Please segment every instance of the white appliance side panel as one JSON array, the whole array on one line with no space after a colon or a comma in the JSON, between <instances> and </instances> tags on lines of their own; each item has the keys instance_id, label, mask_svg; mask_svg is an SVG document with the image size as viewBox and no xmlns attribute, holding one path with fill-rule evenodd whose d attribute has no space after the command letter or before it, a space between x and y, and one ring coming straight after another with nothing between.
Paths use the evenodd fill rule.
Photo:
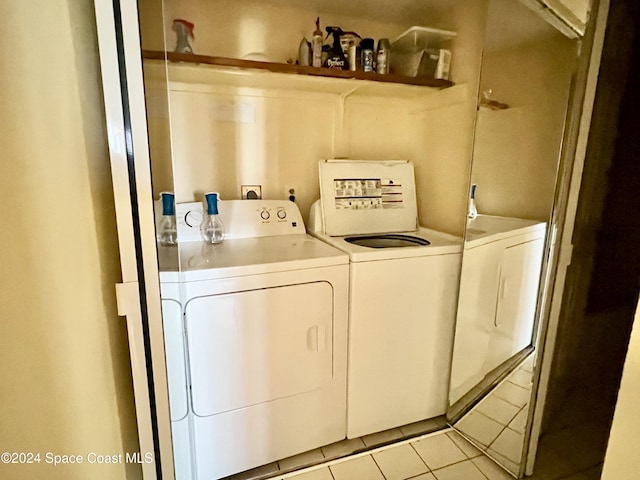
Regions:
<instances>
[{"instance_id":1,"label":"white appliance side panel","mask_svg":"<svg viewBox=\"0 0 640 480\"><path fill-rule=\"evenodd\" d=\"M173 445L173 451L176 480L193 480L190 438L189 420L186 418L179 421L172 421L171 425Z\"/></svg>"},{"instance_id":2,"label":"white appliance side panel","mask_svg":"<svg viewBox=\"0 0 640 480\"><path fill-rule=\"evenodd\" d=\"M455 337L454 343L451 378L450 403L454 403L481 381L485 374L484 368L489 352L490 339L493 332L500 271L499 267L504 245L499 242L494 242L478 248L465 249L463 255Z\"/></svg>"},{"instance_id":3,"label":"white appliance side panel","mask_svg":"<svg viewBox=\"0 0 640 480\"><path fill-rule=\"evenodd\" d=\"M373 161L339 160L337 161L321 161L319 165L319 173L322 209L326 234L333 236L357 234L398 232L415 230L417 226L417 206L413 163L406 161Z\"/></svg>"},{"instance_id":4,"label":"white appliance side panel","mask_svg":"<svg viewBox=\"0 0 640 480\"><path fill-rule=\"evenodd\" d=\"M174 422L186 417L188 408L187 393L186 360L184 340L184 332L182 320L182 309L180 303L174 300L166 299L162 299L162 311L165 346L165 353L169 394L169 400L171 421Z\"/></svg>"},{"instance_id":5,"label":"white appliance side panel","mask_svg":"<svg viewBox=\"0 0 640 480\"><path fill-rule=\"evenodd\" d=\"M446 409L459 274L460 254L445 255L352 264L348 388L348 411L347 436L352 438L441 415Z\"/></svg>"},{"instance_id":6,"label":"white appliance side panel","mask_svg":"<svg viewBox=\"0 0 640 480\"><path fill-rule=\"evenodd\" d=\"M540 239L505 248L502 256L501 269L495 323L495 333L492 337L490 348L490 354L486 368L487 372L492 370L532 343L533 332L538 294L538 289L542 263L544 240Z\"/></svg>"},{"instance_id":7,"label":"white appliance side panel","mask_svg":"<svg viewBox=\"0 0 640 480\"><path fill-rule=\"evenodd\" d=\"M187 304L185 313L191 378L193 411L198 416L213 415L319 389L331 382L333 374L333 294L331 285L325 281L194 298Z\"/></svg>"}]
</instances>

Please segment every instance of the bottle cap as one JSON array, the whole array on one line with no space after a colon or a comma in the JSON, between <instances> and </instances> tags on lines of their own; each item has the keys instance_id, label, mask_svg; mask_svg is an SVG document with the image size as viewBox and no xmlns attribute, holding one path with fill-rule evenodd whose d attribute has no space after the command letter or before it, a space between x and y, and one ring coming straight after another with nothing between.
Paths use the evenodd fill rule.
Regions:
<instances>
[{"instance_id":1,"label":"bottle cap","mask_svg":"<svg viewBox=\"0 0 640 480\"><path fill-rule=\"evenodd\" d=\"M163 215L167 216L171 215L175 215L175 211L174 194L171 192L161 192L161 196L163 208Z\"/></svg>"},{"instance_id":2,"label":"bottle cap","mask_svg":"<svg viewBox=\"0 0 640 480\"><path fill-rule=\"evenodd\" d=\"M207 213L210 215L218 215L218 200L219 194L216 192L209 192L205 194L207 206Z\"/></svg>"},{"instance_id":3,"label":"bottle cap","mask_svg":"<svg viewBox=\"0 0 640 480\"><path fill-rule=\"evenodd\" d=\"M365 38L361 40L360 45L363 50L368 49L373 50L374 46L374 39L372 38Z\"/></svg>"}]
</instances>

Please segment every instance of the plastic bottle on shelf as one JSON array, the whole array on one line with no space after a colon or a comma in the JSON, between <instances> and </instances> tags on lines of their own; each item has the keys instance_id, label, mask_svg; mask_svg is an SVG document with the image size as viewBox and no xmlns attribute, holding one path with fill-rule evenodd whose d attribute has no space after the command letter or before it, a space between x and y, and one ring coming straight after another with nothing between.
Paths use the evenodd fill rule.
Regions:
<instances>
[{"instance_id":1,"label":"plastic bottle on shelf","mask_svg":"<svg viewBox=\"0 0 640 480\"><path fill-rule=\"evenodd\" d=\"M217 244L222 242L224 238L224 226L222 221L219 216L218 205L219 194L216 192L210 192L205 194L205 198L207 206L207 215L204 216L201 226L201 236L206 243L213 244Z\"/></svg>"},{"instance_id":2,"label":"plastic bottle on shelf","mask_svg":"<svg viewBox=\"0 0 640 480\"><path fill-rule=\"evenodd\" d=\"M375 59L374 50L374 38L363 38L360 44L361 48L361 61L362 71L367 72L373 72L374 70Z\"/></svg>"},{"instance_id":3,"label":"plastic bottle on shelf","mask_svg":"<svg viewBox=\"0 0 640 480\"><path fill-rule=\"evenodd\" d=\"M316 23L316 28L314 32L312 38L311 45L312 67L322 67L322 58L323 36L322 30L320 28L320 21L318 16Z\"/></svg>"},{"instance_id":4,"label":"plastic bottle on shelf","mask_svg":"<svg viewBox=\"0 0 640 480\"><path fill-rule=\"evenodd\" d=\"M469 204L468 212L467 216L469 220L472 220L476 218L478 214L475 198L477 184L472 184L471 189Z\"/></svg>"},{"instance_id":5,"label":"plastic bottle on shelf","mask_svg":"<svg viewBox=\"0 0 640 480\"><path fill-rule=\"evenodd\" d=\"M177 41L176 46L174 51L178 53L193 53L193 50L189 42L189 38L194 38L194 32L193 34L194 27L193 23L183 19L174 19L172 25L172 29L176 32L177 36Z\"/></svg>"},{"instance_id":6,"label":"plastic bottle on shelf","mask_svg":"<svg viewBox=\"0 0 640 480\"><path fill-rule=\"evenodd\" d=\"M390 61L391 51L391 45L388 39L382 37L378 42L376 57L376 72L379 74L388 74L389 72Z\"/></svg>"},{"instance_id":7,"label":"plastic bottle on shelf","mask_svg":"<svg viewBox=\"0 0 640 480\"><path fill-rule=\"evenodd\" d=\"M301 41L299 47L298 64L302 66L310 66L311 56L311 45L309 41L304 37Z\"/></svg>"},{"instance_id":8,"label":"plastic bottle on shelf","mask_svg":"<svg viewBox=\"0 0 640 480\"><path fill-rule=\"evenodd\" d=\"M162 216L158 229L158 243L163 246L173 246L177 245L177 232L175 214L175 198L173 193L169 192L162 192L161 195L163 211Z\"/></svg>"}]
</instances>

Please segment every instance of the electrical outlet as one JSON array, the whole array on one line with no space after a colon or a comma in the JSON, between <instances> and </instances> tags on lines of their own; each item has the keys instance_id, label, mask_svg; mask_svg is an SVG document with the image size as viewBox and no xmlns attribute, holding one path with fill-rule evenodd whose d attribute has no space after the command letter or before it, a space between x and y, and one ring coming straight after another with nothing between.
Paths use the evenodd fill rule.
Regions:
<instances>
[{"instance_id":1,"label":"electrical outlet","mask_svg":"<svg viewBox=\"0 0 640 480\"><path fill-rule=\"evenodd\" d=\"M261 185L241 185L241 199L262 199L262 190Z\"/></svg>"},{"instance_id":2,"label":"electrical outlet","mask_svg":"<svg viewBox=\"0 0 640 480\"><path fill-rule=\"evenodd\" d=\"M298 194L297 190L298 190L296 186L292 185L289 185L285 187L285 198L293 202L295 202L297 194Z\"/></svg>"}]
</instances>

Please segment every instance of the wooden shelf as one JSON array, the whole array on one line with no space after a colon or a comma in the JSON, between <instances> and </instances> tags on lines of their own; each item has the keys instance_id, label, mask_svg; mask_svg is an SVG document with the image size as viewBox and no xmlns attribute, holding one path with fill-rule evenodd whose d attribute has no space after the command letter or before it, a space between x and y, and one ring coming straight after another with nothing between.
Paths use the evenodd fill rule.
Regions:
<instances>
[{"instance_id":1,"label":"wooden shelf","mask_svg":"<svg viewBox=\"0 0 640 480\"><path fill-rule=\"evenodd\" d=\"M220 57L170 52L143 50L143 58L153 60L167 60L173 63L203 64L221 67L229 67L241 69L253 69L264 70L277 73L291 74L331 78L363 80L368 81L435 88L442 89L453 86L452 81L419 77L408 77L391 74L386 75L359 71L351 71L276 63Z\"/></svg>"}]
</instances>

